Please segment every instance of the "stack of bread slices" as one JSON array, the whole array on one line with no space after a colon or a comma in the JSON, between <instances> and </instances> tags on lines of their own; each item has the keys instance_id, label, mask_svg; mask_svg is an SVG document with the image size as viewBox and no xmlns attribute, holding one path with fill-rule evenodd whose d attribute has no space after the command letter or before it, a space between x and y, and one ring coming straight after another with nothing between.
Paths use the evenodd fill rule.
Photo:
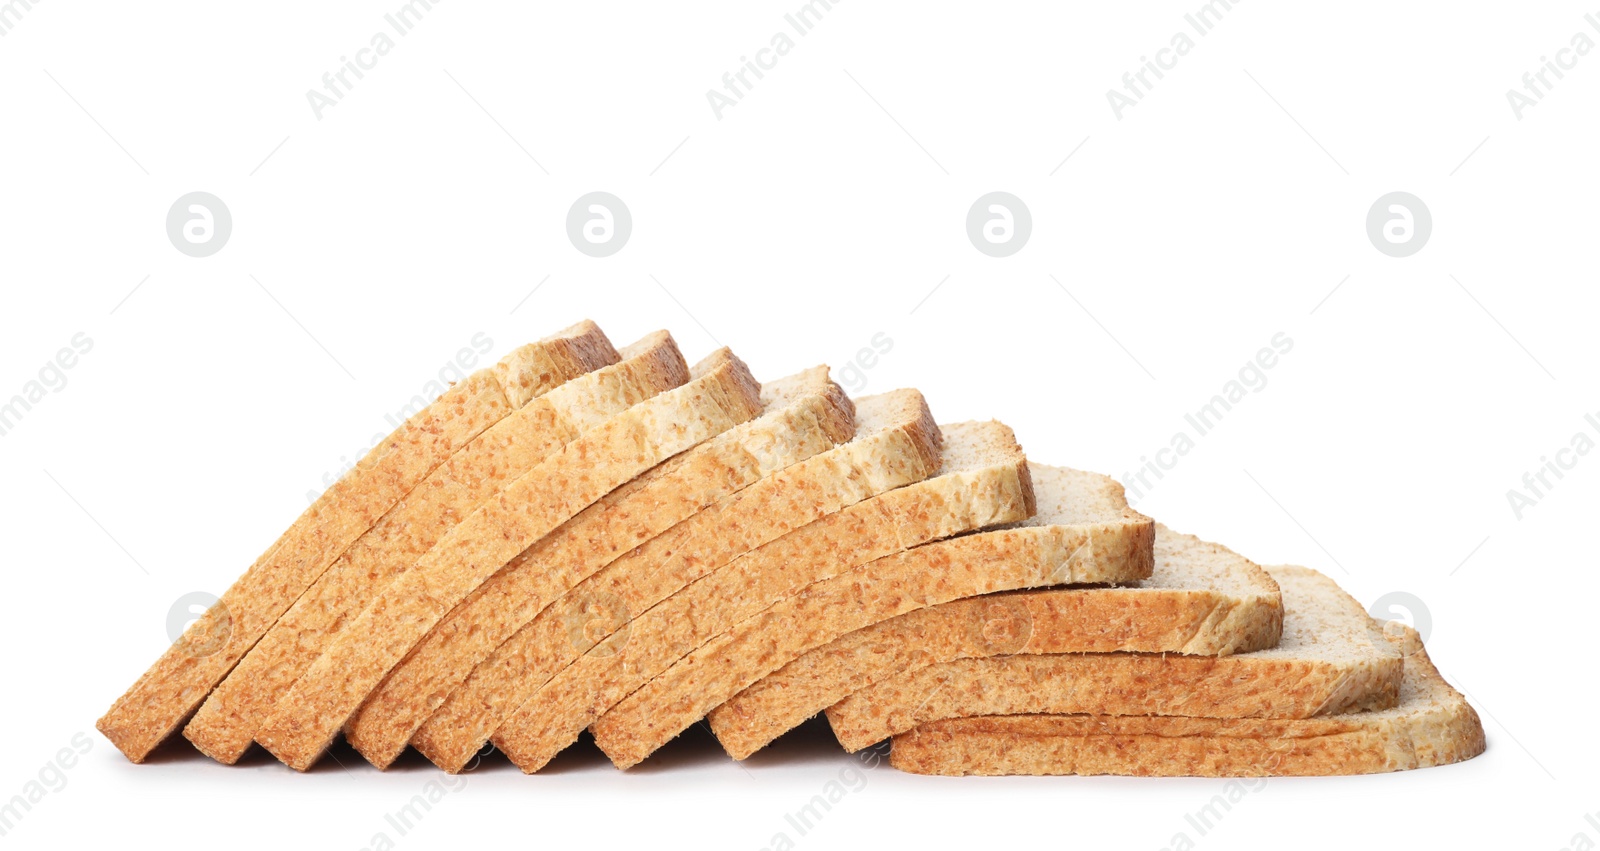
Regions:
<instances>
[{"instance_id":1,"label":"stack of bread slices","mask_svg":"<svg viewBox=\"0 0 1600 851\"><path fill-rule=\"evenodd\" d=\"M586 321L518 350L458 383L400 427L316 501L108 711L97 728L136 763L178 730L210 758L233 764L256 742L295 770L312 767L339 735L380 769L412 746L448 773L469 768L490 743L526 772L537 771L586 731L619 768L633 766L703 719L733 758L743 759L821 711L851 752L893 738L891 765L926 774L1302 775L1384 772L1465 760L1485 748L1479 717L1434 669L1413 630L1375 621L1329 578L1303 567L1262 568L1220 546L1167 529L1128 507L1121 487L1105 476L1028 461L1010 428L996 421L938 424L915 389L849 399L823 366L761 383L725 348L690 366L664 330L619 349Z\"/></svg>"}]
</instances>

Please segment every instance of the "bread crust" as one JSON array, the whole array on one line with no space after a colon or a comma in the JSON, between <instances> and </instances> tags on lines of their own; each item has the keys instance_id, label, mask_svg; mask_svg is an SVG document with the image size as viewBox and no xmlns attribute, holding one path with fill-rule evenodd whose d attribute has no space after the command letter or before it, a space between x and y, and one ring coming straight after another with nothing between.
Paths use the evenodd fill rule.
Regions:
<instances>
[{"instance_id":1,"label":"bread crust","mask_svg":"<svg viewBox=\"0 0 1600 851\"><path fill-rule=\"evenodd\" d=\"M894 737L890 764L902 770L923 775L1098 775L1234 777L1261 776L1315 776L1369 774L1438 766L1468 760L1484 752L1486 745L1480 718L1460 693L1448 685L1408 627L1412 649L1404 659L1404 674L1398 705L1388 710L1295 720L1069 715L1027 715L964 718L931 723Z\"/></svg>"},{"instance_id":2,"label":"bread crust","mask_svg":"<svg viewBox=\"0 0 1600 851\"><path fill-rule=\"evenodd\" d=\"M974 422L942 426L944 453L940 475L877 496L809 525L744 556L655 607L631 623L629 642L604 669L605 682L594 688L602 672L574 667L550 683L553 694L564 698L562 680L581 675L588 680L576 690L594 697L587 710L604 712L589 726L597 744L620 769L637 764L704 715L691 705L669 707L670 681L657 690L656 683L679 661L694 666L693 651L745 620L817 583L836 580L866 564L928 542L998 525L1027 521L1036 505L1026 459L1011 430L999 422ZM554 702L568 712L573 703ZM732 665L725 657L714 664Z\"/></svg>"},{"instance_id":3,"label":"bread crust","mask_svg":"<svg viewBox=\"0 0 1600 851\"><path fill-rule=\"evenodd\" d=\"M632 640L632 618L735 559L800 528L900 486L920 481L937 471L940 461L940 433L920 393L901 389L857 401L857 436L850 442L774 474L693 517L601 571L575 590L574 600L606 600L614 618L592 622L582 641L574 641L556 608L546 611L498 650L489 668L509 684L492 740L527 772L540 768L549 757L534 754L567 745L538 745L546 722L555 721L574 738L591 719L578 714L548 717L535 699L552 678L569 671L575 660L587 660L572 679L582 684L587 666L606 667L611 655Z\"/></svg>"},{"instance_id":4,"label":"bread crust","mask_svg":"<svg viewBox=\"0 0 1600 851\"><path fill-rule=\"evenodd\" d=\"M622 358L596 324L587 319L544 340L523 345L505 356L491 368L511 409L519 409L533 399L553 390L576 377L604 366L618 363ZM550 345L558 340L561 345Z\"/></svg>"},{"instance_id":5,"label":"bread crust","mask_svg":"<svg viewBox=\"0 0 1600 851\"><path fill-rule=\"evenodd\" d=\"M695 368L693 381L634 406L580 436L489 499L452 530L411 569L399 576L341 633L282 699L256 735L257 742L296 770L309 769L382 677L452 608L501 567L584 508L664 460L759 414L759 388L743 363L724 348Z\"/></svg>"},{"instance_id":6,"label":"bread crust","mask_svg":"<svg viewBox=\"0 0 1600 851\"><path fill-rule=\"evenodd\" d=\"M519 349L491 369L480 370L453 386L394 431L315 501L239 579L112 706L95 725L130 761L140 762L181 725L256 642L339 555L436 468L466 444L520 406L508 399L507 387L516 387L516 398L524 402L584 373L617 362L617 353L595 323L586 321Z\"/></svg>"},{"instance_id":7,"label":"bread crust","mask_svg":"<svg viewBox=\"0 0 1600 851\"><path fill-rule=\"evenodd\" d=\"M607 496L528 549L470 595L419 643L365 701L346 727L346 737L373 764L384 768L403 751L410 738L430 760L457 771L480 749L491 731L461 716L448 698L481 661L549 604L596 571L713 502L776 471L848 440L854 431L853 409L841 388L830 380L827 367L817 367L762 387L764 413L653 468ZM436 709L441 716L437 723L425 724Z\"/></svg>"},{"instance_id":8,"label":"bread crust","mask_svg":"<svg viewBox=\"0 0 1600 851\"><path fill-rule=\"evenodd\" d=\"M659 330L620 351L621 361L575 378L532 399L478 436L436 469L341 555L278 621L213 692L182 732L198 749L220 762L232 764L244 754L277 702L349 621L481 502L597 423L689 380L689 367L669 333ZM532 361L525 346L520 362Z\"/></svg>"},{"instance_id":9,"label":"bread crust","mask_svg":"<svg viewBox=\"0 0 1600 851\"><path fill-rule=\"evenodd\" d=\"M1283 592L1284 638L1276 648L1224 657L1124 653L1009 655L944 662L892 677L848 697L826 710L837 739L852 752L934 720L985 715L1055 714L1152 715L1241 718L1300 718L1393 707L1398 699L1403 665L1401 652L1383 637L1381 627L1329 578L1306 568L1282 566L1267 569Z\"/></svg>"}]
</instances>

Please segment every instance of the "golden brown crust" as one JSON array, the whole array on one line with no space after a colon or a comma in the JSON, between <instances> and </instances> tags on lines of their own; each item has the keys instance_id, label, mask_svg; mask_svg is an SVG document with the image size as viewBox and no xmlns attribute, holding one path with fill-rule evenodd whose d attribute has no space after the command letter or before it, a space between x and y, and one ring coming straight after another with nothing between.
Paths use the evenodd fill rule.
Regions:
<instances>
[{"instance_id":1,"label":"golden brown crust","mask_svg":"<svg viewBox=\"0 0 1600 851\"><path fill-rule=\"evenodd\" d=\"M209 697L183 732L201 752L230 765L243 755L274 706L342 628L365 608L389 582L410 567L478 504L598 422L689 380L689 368L670 334L660 330L621 350L624 360L577 377L537 397L495 424L442 464L340 556L265 635ZM520 361L530 364L537 347L523 347Z\"/></svg>"},{"instance_id":2,"label":"golden brown crust","mask_svg":"<svg viewBox=\"0 0 1600 851\"><path fill-rule=\"evenodd\" d=\"M1225 655L1276 646L1281 633L1283 610L1277 585L1259 566L1225 549L1158 526L1154 543L1156 578L1148 587L1108 588L1079 587L974 596L921 609L851 632L796 657L713 710L707 717L713 732L734 759L746 758L804 720L860 690L897 675L951 660L1017 654L1133 652ZM1138 542L1151 523L1140 515L1122 528L1124 536Z\"/></svg>"},{"instance_id":3,"label":"golden brown crust","mask_svg":"<svg viewBox=\"0 0 1600 851\"><path fill-rule=\"evenodd\" d=\"M690 653L725 630L812 585L849 574L858 567L930 541L1025 519L1035 503L1025 456L1010 429L995 421L942 426L943 465L940 476L882 494L811 524L728 564L631 622L627 645L608 660L607 682L595 689L593 679L581 689L594 696L588 712L604 712L590 727L597 745L621 768L637 764L704 714L694 714L693 702L669 710L671 683L652 687L679 660L698 668ZM566 677L597 674L589 665L574 667L550 684L559 696ZM1031 567L1041 582L1049 578L1036 551ZM718 658L714 665L730 665L732 660ZM966 547L975 557L983 546ZM1051 568L1065 562L1066 550Z\"/></svg>"},{"instance_id":4,"label":"golden brown crust","mask_svg":"<svg viewBox=\"0 0 1600 851\"><path fill-rule=\"evenodd\" d=\"M1326 576L1304 568L1276 567L1268 569L1282 590L1285 615L1284 640L1275 648L1227 657L1211 657L1112 653L995 656L943 662L884 680L831 706L826 713L839 741L852 752L934 720L985 715L1049 714L1154 715L1242 718L1300 718L1393 706L1398 699L1402 669L1401 652L1383 638L1361 607Z\"/></svg>"},{"instance_id":5,"label":"golden brown crust","mask_svg":"<svg viewBox=\"0 0 1600 851\"><path fill-rule=\"evenodd\" d=\"M643 612L709 573L790 532L894 488L920 481L937 471L939 430L919 392L900 390L865 398L857 404L857 433L853 441L776 473L693 517L597 573L569 595L573 601L604 601L612 619L590 618L584 607L553 606L499 649L478 671L492 670L508 686L496 694L500 701L491 711L499 723L492 740L527 772L538 769L548 757L532 755L548 748L536 744L546 718L534 699L552 678L580 658L602 666L607 657L589 652L603 641L610 641L605 653L632 634L631 613ZM586 624L582 642L573 640L564 620ZM575 724L574 737L589 721L568 713L563 723Z\"/></svg>"},{"instance_id":6,"label":"golden brown crust","mask_svg":"<svg viewBox=\"0 0 1600 851\"><path fill-rule=\"evenodd\" d=\"M1349 775L1415 769L1464 761L1484 752L1485 740L1478 713L1442 678L1420 646L1406 661L1399 705L1389 710L1296 720L1044 715L977 717L936 722L894 737L891 765L918 774L963 775L1047 775L1056 774L1211 777Z\"/></svg>"},{"instance_id":7,"label":"golden brown crust","mask_svg":"<svg viewBox=\"0 0 1600 851\"><path fill-rule=\"evenodd\" d=\"M492 497L442 539L417 565L397 578L333 642L282 699L256 735L257 741L293 768L304 770L314 763L372 688L454 605L515 556L595 501L663 460L760 413L759 387L743 363L723 349L694 370L700 378L641 403L579 437Z\"/></svg>"},{"instance_id":8,"label":"golden brown crust","mask_svg":"<svg viewBox=\"0 0 1600 851\"><path fill-rule=\"evenodd\" d=\"M507 379L523 387L529 395L615 361L616 354L595 324L587 321L522 349L526 362L538 366L532 375L516 363L483 370L456 384L372 449L354 468L319 497L271 547L113 705L96 726L129 760L140 762L184 721L255 643L344 550L425 477L467 443L515 409L504 392Z\"/></svg>"},{"instance_id":9,"label":"golden brown crust","mask_svg":"<svg viewBox=\"0 0 1600 851\"><path fill-rule=\"evenodd\" d=\"M390 673L346 726L346 737L371 763L386 768L416 733L418 749L443 766L460 769L482 745L489 733L467 735L469 727L444 721L424 727L434 709L448 716L452 705L444 699L507 638L574 585L623 554L717 500L791 464L831 448L854 431L852 409L837 403L844 396L823 366L764 386L765 413L661 464L603 498L520 555L459 605Z\"/></svg>"}]
</instances>

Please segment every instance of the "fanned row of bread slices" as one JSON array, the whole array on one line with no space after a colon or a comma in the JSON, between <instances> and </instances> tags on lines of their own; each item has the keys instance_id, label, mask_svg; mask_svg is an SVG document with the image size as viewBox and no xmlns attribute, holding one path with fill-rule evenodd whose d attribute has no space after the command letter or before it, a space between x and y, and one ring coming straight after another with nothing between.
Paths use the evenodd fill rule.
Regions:
<instances>
[{"instance_id":1,"label":"fanned row of bread slices","mask_svg":"<svg viewBox=\"0 0 1600 851\"><path fill-rule=\"evenodd\" d=\"M892 738L891 765L927 774L1319 775L1392 771L1467 760L1485 748L1479 716L1437 673L1412 629L1375 621L1329 578L1303 567L1262 568L1220 546L1169 530L1130 508L1118 483L1101 475L1029 462L1009 427L995 421L937 424L919 391L899 390L850 400L822 366L762 383L726 348L690 367L665 330L618 349L589 321L523 347L453 386L394 432L320 498L116 702L96 726L135 763L178 731L210 758L233 764L256 742L293 769L309 769L340 735L380 769L412 746L448 773L465 770L490 743L526 772L537 771L587 730L617 767L633 766L703 719L731 756L741 760L821 711L851 752Z\"/></svg>"}]
</instances>

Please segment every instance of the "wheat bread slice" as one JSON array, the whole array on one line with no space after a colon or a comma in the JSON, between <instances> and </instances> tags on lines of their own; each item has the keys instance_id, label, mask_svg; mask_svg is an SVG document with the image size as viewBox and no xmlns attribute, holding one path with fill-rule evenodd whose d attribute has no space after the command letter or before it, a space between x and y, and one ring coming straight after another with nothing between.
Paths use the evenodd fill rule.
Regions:
<instances>
[{"instance_id":1,"label":"wheat bread slice","mask_svg":"<svg viewBox=\"0 0 1600 851\"><path fill-rule=\"evenodd\" d=\"M920 392L900 390L863 398L855 404L857 431L849 442L781 470L719 501L606 566L537 616L482 662L446 702L412 742L446 771L458 771L513 711L532 697L550 678L605 638L626 627L632 612L641 612L740 555L808 523L890 489L928 477L938 466L939 434Z\"/></svg>"},{"instance_id":2,"label":"wheat bread slice","mask_svg":"<svg viewBox=\"0 0 1600 851\"><path fill-rule=\"evenodd\" d=\"M714 709L707 718L712 731L730 755L743 760L820 711L880 681L945 661L1002 655L1103 652L1179 653L1216 656L1275 647L1281 634L1283 611L1278 585L1260 567L1225 548L1154 524L1153 571L1138 587L1077 587L987 594L932 605L850 632L797 656ZM1120 507L1132 516L1121 525L1114 521L1102 524L1103 533L1130 535L1149 528L1152 522L1128 508L1120 485L1106 477L1058 468L1058 486L1087 498L1079 505L1111 517ZM1044 523L1052 514L1068 526L1082 509L1072 503L1058 514L1048 509L1052 478L1041 465L1033 464L1033 477L1042 508L1034 522ZM1000 531L974 537L1001 536Z\"/></svg>"},{"instance_id":3,"label":"wheat bread slice","mask_svg":"<svg viewBox=\"0 0 1600 851\"><path fill-rule=\"evenodd\" d=\"M388 583L412 565L482 501L581 434L638 403L689 381L689 367L669 333L659 330L620 350L620 362L577 377L531 400L474 439L438 468L341 555L278 621L213 692L185 728L183 733L200 751L224 763L235 763L253 743L254 734L281 698L337 634L369 604Z\"/></svg>"},{"instance_id":4,"label":"wheat bread slice","mask_svg":"<svg viewBox=\"0 0 1600 851\"><path fill-rule=\"evenodd\" d=\"M1026 715L962 718L931 723L894 737L889 764L907 772L943 775L1098 775L1234 777L1263 776L1314 776L1371 774L1430 767L1465 761L1484 752L1486 744L1480 718L1466 700L1442 678L1413 630L1403 626L1404 671L1396 707L1298 720L1069 715Z\"/></svg>"},{"instance_id":5,"label":"wheat bread slice","mask_svg":"<svg viewBox=\"0 0 1600 851\"><path fill-rule=\"evenodd\" d=\"M585 321L510 353L493 368L474 372L418 411L366 454L352 469L313 502L277 540L99 719L96 726L131 762L142 762L150 751L172 734L277 620L338 556L430 473L478 435L529 400L573 378L617 361L618 354L596 324Z\"/></svg>"},{"instance_id":6,"label":"wheat bread slice","mask_svg":"<svg viewBox=\"0 0 1600 851\"><path fill-rule=\"evenodd\" d=\"M862 398L856 402L857 433L848 443L783 470L708 508L600 571L522 629L476 670L450 704L483 706L484 729L496 735L495 744L504 750L512 740L497 734L548 681L601 642L631 632L631 619L711 572L788 533L898 487L921 481L939 470L940 433L920 392L907 389ZM512 736L524 720L505 731Z\"/></svg>"},{"instance_id":7,"label":"wheat bread slice","mask_svg":"<svg viewBox=\"0 0 1600 851\"><path fill-rule=\"evenodd\" d=\"M489 730L473 735L444 721L434 727L421 727L452 691L503 642L558 597L613 560L724 497L786 467L847 441L854 433L854 409L844 391L830 379L826 365L762 385L763 414L664 462L603 498L527 550L470 595L419 643L385 679L346 726L346 738L373 764L386 768L417 733L419 749L440 763L465 764L488 738Z\"/></svg>"},{"instance_id":8,"label":"wheat bread slice","mask_svg":"<svg viewBox=\"0 0 1600 851\"><path fill-rule=\"evenodd\" d=\"M933 720L984 715L1047 714L1141 715L1291 719L1394 707L1402 675L1402 655L1358 603L1327 576L1304 567L1280 566L1267 569L1281 590L1284 612L1282 635L1277 647L1224 657L1120 653L1012 655L947 661L882 681L850 696L826 710L837 739L852 752Z\"/></svg>"},{"instance_id":9,"label":"wheat bread slice","mask_svg":"<svg viewBox=\"0 0 1600 851\"><path fill-rule=\"evenodd\" d=\"M759 388L743 363L724 348L694 367L690 383L642 402L586 432L487 500L408 570L395 579L327 648L281 700L255 737L267 750L298 771L310 767L385 674L458 602L522 551L613 490L666 459L759 414Z\"/></svg>"},{"instance_id":10,"label":"wheat bread slice","mask_svg":"<svg viewBox=\"0 0 1600 851\"><path fill-rule=\"evenodd\" d=\"M848 633L920 609L963 598L1011 590L1092 581L1138 581L1151 575L1154 522L1132 511L1124 501L1105 499L1119 487L1107 477L1032 463L1028 467L1039 509L1033 517L1007 528L964 534L882 557L851 570L815 582L714 636L624 699L595 726L622 731L630 755L651 752L745 688L806 652ZM1100 511L1082 507L1099 503Z\"/></svg>"},{"instance_id":11,"label":"wheat bread slice","mask_svg":"<svg viewBox=\"0 0 1600 851\"><path fill-rule=\"evenodd\" d=\"M1009 427L994 422L942 426L942 463L937 476L884 493L802 527L745 555L706 576L631 621L626 635L609 639L551 681L529 707L527 716L540 718L539 730L505 751L520 767L542 763L573 742L588 724L598 746L620 767L632 766L681 730L671 729L660 741L638 734L632 712L614 718L607 712L624 709L625 698L720 631L815 582L843 573L869 561L928 541L1029 517L1036 509L1025 457Z\"/></svg>"}]
</instances>

